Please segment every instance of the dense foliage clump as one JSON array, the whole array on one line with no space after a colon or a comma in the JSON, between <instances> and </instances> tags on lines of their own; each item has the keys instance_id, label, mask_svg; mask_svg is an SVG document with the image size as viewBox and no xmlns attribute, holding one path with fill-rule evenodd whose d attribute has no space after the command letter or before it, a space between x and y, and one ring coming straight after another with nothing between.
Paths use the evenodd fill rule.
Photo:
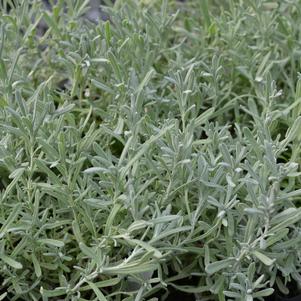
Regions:
<instances>
[{"instance_id":1,"label":"dense foliage clump","mask_svg":"<svg viewBox=\"0 0 301 301\"><path fill-rule=\"evenodd\" d=\"M298 0L211 1L121 0L103 8L108 20L95 24L82 17L88 9L88 1L72 0L54 2L50 10L45 8L41 0L5 1L1 1L0 31L0 300L109 300L165 300L171 291L190 293L205 300L253 300L271 295L275 289L287 295L288 283L301 283L301 202L300 162L301 121L300 38L301 6Z\"/></svg>"}]
</instances>

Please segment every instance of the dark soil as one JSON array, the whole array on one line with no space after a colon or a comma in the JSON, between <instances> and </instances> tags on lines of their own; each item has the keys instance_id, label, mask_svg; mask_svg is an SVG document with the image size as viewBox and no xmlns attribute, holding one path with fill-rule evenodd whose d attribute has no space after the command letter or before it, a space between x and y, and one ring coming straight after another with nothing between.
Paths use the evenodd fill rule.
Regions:
<instances>
[{"instance_id":1,"label":"dark soil","mask_svg":"<svg viewBox=\"0 0 301 301\"><path fill-rule=\"evenodd\" d=\"M266 299L268 301L301 301L301 293L298 289L297 283L292 281L292 282L287 283L287 288L288 288L290 293L287 295L283 295L279 290L275 289L275 293L271 296Z\"/></svg>"}]
</instances>

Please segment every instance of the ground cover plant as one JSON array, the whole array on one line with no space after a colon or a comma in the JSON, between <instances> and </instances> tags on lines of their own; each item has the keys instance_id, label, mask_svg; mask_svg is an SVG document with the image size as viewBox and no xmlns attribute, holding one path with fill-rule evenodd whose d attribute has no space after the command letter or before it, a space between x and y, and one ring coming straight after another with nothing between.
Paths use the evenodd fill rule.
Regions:
<instances>
[{"instance_id":1,"label":"ground cover plant","mask_svg":"<svg viewBox=\"0 0 301 301\"><path fill-rule=\"evenodd\" d=\"M301 282L301 253L300 162L301 119L300 38L301 4L298 0L267 1L259 0L234 1L194 0L187 1L135 0L107 2L103 9L108 19L95 24L82 17L88 9L89 1L59 0L52 3L50 11L41 1L3 1L1 2L0 31L0 300L134 300L165 300L172 293L189 293L197 300L262 300L276 291L287 296L292 283L297 291Z\"/></svg>"}]
</instances>

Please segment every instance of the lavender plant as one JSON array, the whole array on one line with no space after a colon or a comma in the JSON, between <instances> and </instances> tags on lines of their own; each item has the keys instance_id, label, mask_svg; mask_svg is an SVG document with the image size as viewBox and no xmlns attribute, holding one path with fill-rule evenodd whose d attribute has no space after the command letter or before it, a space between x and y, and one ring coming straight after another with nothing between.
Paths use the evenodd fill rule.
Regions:
<instances>
[{"instance_id":1,"label":"lavender plant","mask_svg":"<svg viewBox=\"0 0 301 301\"><path fill-rule=\"evenodd\" d=\"M64 300L69 301L104 300L166 300L172 290L188 293L203 300L262 300L276 290L288 295L288 283L301 283L300 184L301 82L299 75L301 5L297 0L273 1L197 1L137 0L108 2L102 9L110 18L97 24L81 17L89 10L89 1L70 0L53 2L50 10L37 0L10 1L2 0L1 4L0 29L0 300ZM40 24L45 24L45 30L40 30Z\"/></svg>"}]
</instances>

